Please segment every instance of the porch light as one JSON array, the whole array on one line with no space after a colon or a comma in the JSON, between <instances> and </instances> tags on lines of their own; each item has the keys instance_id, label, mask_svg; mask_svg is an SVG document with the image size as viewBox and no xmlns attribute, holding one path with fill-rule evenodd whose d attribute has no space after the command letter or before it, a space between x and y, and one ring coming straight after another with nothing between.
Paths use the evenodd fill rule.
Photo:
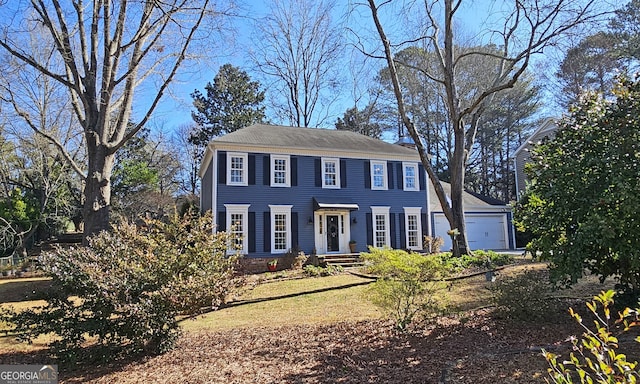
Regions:
<instances>
[{"instance_id":1,"label":"porch light","mask_svg":"<svg viewBox=\"0 0 640 384\"><path fill-rule=\"evenodd\" d=\"M308 219L308 223L309 225L313 224L313 217L310 216Z\"/></svg>"},{"instance_id":2,"label":"porch light","mask_svg":"<svg viewBox=\"0 0 640 384\"><path fill-rule=\"evenodd\" d=\"M352 220L352 224L357 224L357 220L356 217L353 217Z\"/></svg>"}]
</instances>

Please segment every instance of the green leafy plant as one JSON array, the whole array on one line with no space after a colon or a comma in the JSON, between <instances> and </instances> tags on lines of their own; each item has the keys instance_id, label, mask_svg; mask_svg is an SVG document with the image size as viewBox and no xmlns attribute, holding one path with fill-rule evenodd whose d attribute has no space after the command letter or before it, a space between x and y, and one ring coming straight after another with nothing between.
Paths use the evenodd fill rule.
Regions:
<instances>
[{"instance_id":1,"label":"green leafy plant","mask_svg":"<svg viewBox=\"0 0 640 384\"><path fill-rule=\"evenodd\" d=\"M370 247L369 253L362 253L362 257L368 265L368 271L380 277L369 289L367 297L377 306L387 313L395 322L398 329L404 331L417 315L431 313L439 307L439 299L437 293L442 291L444 286L440 280L446 275L447 269L438 258L426 256L416 253L401 250L383 249Z\"/></svg>"},{"instance_id":2,"label":"green leafy plant","mask_svg":"<svg viewBox=\"0 0 640 384\"><path fill-rule=\"evenodd\" d=\"M568 286L576 282L587 271L603 280L611 276L618 280L618 291L629 293L628 298L636 298L640 292L640 237L635 235L640 232L640 186L637 179L640 166L640 82L637 77L633 80L621 78L612 95L603 97L596 94L585 95L573 108L570 115L559 122L555 138L543 141L531 150L531 161L524 169L531 180L524 197L516 210L516 223L520 230L530 230L534 237L527 248L532 252L551 262L551 279L559 286Z\"/></svg>"},{"instance_id":3,"label":"green leafy plant","mask_svg":"<svg viewBox=\"0 0 640 384\"><path fill-rule=\"evenodd\" d=\"M560 384L581 383L614 383L618 384L635 383L640 379L640 374L637 369L637 362L627 362L626 354L618 353L619 345L618 338L614 335L612 326L617 325L622 326L622 332L626 332L632 327L638 325L638 310L624 309L612 324L611 308L614 303L615 291L609 290L594 297L592 301L586 304L589 310L595 318L594 323L595 329L591 329L583 323L582 317L570 308L570 314L580 325L584 330L581 338L570 337L573 348L568 360L560 361L558 355L543 350L543 354L550 366L548 372L552 382ZM636 341L640 342L640 337L636 337ZM600 313L599 306L603 307Z\"/></svg>"},{"instance_id":4,"label":"green leafy plant","mask_svg":"<svg viewBox=\"0 0 640 384\"><path fill-rule=\"evenodd\" d=\"M52 334L51 351L61 364L72 364L79 360L108 360L129 354L157 354L171 349L180 333L176 316L197 314L205 308L216 308L225 302L227 295L242 284L242 279L235 275L237 256L226 256L228 236L224 233L213 233L211 216L188 215L184 217L175 216L167 222L149 221L142 228L124 222L110 232L104 232L90 239L90 247L63 249L44 255L43 266L45 272L52 277L52 287L46 294L47 304L22 311L5 310L2 315L4 321L13 325L10 330L20 340L29 342L41 335ZM90 349L85 348L87 344L92 345Z\"/></svg>"}]
</instances>

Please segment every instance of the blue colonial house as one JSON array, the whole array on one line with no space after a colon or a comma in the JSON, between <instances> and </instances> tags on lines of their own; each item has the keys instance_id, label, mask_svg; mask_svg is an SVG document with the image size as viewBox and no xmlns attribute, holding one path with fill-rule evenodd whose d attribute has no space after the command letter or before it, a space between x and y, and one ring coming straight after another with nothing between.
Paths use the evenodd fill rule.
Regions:
<instances>
[{"instance_id":1,"label":"blue colonial house","mask_svg":"<svg viewBox=\"0 0 640 384\"><path fill-rule=\"evenodd\" d=\"M291 249L298 249L310 254L350 253L349 243L355 241L358 252L367 250L369 246L422 250L423 238L428 232L428 212L426 176L415 148L388 143L353 132L324 129L277 126L256 124L215 139L207 147L201 168L202 190L201 207L203 211L212 210L218 229L232 231L236 236L238 246L247 257L274 257Z\"/></svg>"}]
</instances>

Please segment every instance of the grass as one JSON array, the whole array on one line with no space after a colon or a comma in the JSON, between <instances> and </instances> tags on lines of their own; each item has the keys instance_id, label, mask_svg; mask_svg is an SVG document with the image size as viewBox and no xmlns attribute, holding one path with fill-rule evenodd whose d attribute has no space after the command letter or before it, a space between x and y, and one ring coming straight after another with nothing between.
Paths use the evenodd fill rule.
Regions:
<instances>
[{"instance_id":1,"label":"grass","mask_svg":"<svg viewBox=\"0 0 640 384\"><path fill-rule=\"evenodd\" d=\"M283 325L328 324L338 321L381 318L381 312L364 298L369 280L348 274L342 275L272 282L259 285L245 293L240 301L229 307L200 316L195 319L183 320L182 325L186 331L213 330L253 327L273 327Z\"/></svg>"}]
</instances>

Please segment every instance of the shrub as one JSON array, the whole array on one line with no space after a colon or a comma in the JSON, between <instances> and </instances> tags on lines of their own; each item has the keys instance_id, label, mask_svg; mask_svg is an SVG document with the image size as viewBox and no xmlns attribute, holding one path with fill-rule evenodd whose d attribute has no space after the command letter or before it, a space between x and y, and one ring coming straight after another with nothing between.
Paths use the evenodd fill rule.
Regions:
<instances>
[{"instance_id":1,"label":"shrub","mask_svg":"<svg viewBox=\"0 0 640 384\"><path fill-rule=\"evenodd\" d=\"M446 270L438 258L425 256L417 253L408 253L401 250L382 249L370 247L369 253L362 253L362 257L368 264L368 272L380 276L368 291L370 300L388 314L395 322L398 329L404 331L417 315L431 313L440 305L436 293L444 286L439 280L446 274Z\"/></svg>"},{"instance_id":2,"label":"shrub","mask_svg":"<svg viewBox=\"0 0 640 384\"><path fill-rule=\"evenodd\" d=\"M303 270L306 275L311 277L330 276L339 274L344 272L344 268L340 266L335 266L331 265L324 267L317 266L311 265L306 265Z\"/></svg>"},{"instance_id":3,"label":"shrub","mask_svg":"<svg viewBox=\"0 0 640 384\"><path fill-rule=\"evenodd\" d=\"M189 215L184 217L174 217L168 222L151 221L140 227L125 223L90 239L90 247L64 249L45 255L43 266L52 279L52 288L46 295L46 305L19 312L7 311L3 317L14 325L12 330L21 340L30 341L42 334L53 334L52 351L63 364L87 359L108 360L126 354L158 354L170 349L180 333L176 317L180 314L191 315L200 312L203 307L216 307L222 304L230 292L242 282L234 273L237 256L225 257L229 237L225 234L212 232L212 216L201 217ZM96 343L90 351L83 349L87 341Z\"/></svg>"},{"instance_id":4,"label":"shrub","mask_svg":"<svg viewBox=\"0 0 640 384\"><path fill-rule=\"evenodd\" d=\"M498 311L507 317L514 320L533 322L548 319L549 315L553 314L557 312L557 302L549 295L551 291L552 287L546 271L527 270L523 273L512 277L499 277L494 284L490 288L493 294L493 300L497 307Z\"/></svg>"},{"instance_id":5,"label":"shrub","mask_svg":"<svg viewBox=\"0 0 640 384\"><path fill-rule=\"evenodd\" d=\"M611 317L610 310L613 304L614 291L610 290L597 295L587 306L595 318L594 324L595 330L591 329L584 324L581 316L570 309L570 314L580 325L584 330L581 340L571 336L573 347L569 360L558 362L559 356L544 350L542 352L550 367L548 371L553 383L568 384L575 382L586 383L636 383L640 378L640 374L637 369L637 362L628 362L624 354L618 352L618 338L612 334L612 325L622 325L622 332L628 331L632 326L637 326L638 310L632 310L626 308L618 314L618 318L611 325ZM602 305L602 315L598 310L598 305ZM637 337L635 341L640 341Z\"/></svg>"}]
</instances>

